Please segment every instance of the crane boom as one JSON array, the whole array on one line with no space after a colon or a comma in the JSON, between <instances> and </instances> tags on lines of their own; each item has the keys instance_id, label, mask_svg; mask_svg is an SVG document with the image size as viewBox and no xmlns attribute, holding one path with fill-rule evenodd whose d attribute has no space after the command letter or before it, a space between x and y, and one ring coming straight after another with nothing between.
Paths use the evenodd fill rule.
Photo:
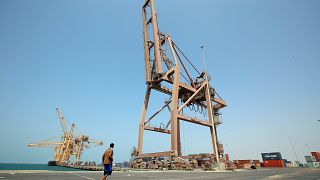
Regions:
<instances>
[{"instance_id":1,"label":"crane boom","mask_svg":"<svg viewBox=\"0 0 320 180\"><path fill-rule=\"evenodd\" d=\"M68 131L67 130L65 121L61 111L60 112L59 108L56 108L56 109L58 116L59 119L62 127L63 132L66 136L68 133Z\"/></svg>"},{"instance_id":2,"label":"crane boom","mask_svg":"<svg viewBox=\"0 0 320 180\"><path fill-rule=\"evenodd\" d=\"M60 145L63 143L59 142L43 142L41 143L31 143L26 146L31 147L53 147L51 148L58 146L56 145Z\"/></svg>"}]
</instances>

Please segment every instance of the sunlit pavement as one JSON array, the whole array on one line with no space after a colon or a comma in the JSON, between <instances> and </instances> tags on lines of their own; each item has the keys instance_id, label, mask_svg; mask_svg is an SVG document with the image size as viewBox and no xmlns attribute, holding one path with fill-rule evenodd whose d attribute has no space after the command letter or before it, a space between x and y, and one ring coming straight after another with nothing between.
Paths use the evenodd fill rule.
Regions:
<instances>
[{"instance_id":1,"label":"sunlit pavement","mask_svg":"<svg viewBox=\"0 0 320 180\"><path fill-rule=\"evenodd\" d=\"M241 170L239 171L216 172L190 171L141 171L119 172L113 172L112 176L107 179L120 180L125 180L129 179L134 180L163 180L167 179L174 180L189 180L196 179L194 180L219 179L285 179L301 179L320 180L320 168L316 169L302 168L282 168L276 169ZM68 179L72 180L85 179L92 179L97 180L101 178L102 172L74 171L67 172L38 171L0 171L0 179L30 179L34 180L47 179L51 180L56 179Z\"/></svg>"}]
</instances>

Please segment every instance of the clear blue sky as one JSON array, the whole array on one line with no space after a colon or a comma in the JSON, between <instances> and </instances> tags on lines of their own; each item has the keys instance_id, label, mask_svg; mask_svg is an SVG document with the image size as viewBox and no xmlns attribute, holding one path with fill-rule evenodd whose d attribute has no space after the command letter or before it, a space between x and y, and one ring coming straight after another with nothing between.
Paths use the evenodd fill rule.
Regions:
<instances>
[{"instance_id":1,"label":"clear blue sky","mask_svg":"<svg viewBox=\"0 0 320 180\"><path fill-rule=\"evenodd\" d=\"M137 144L138 124L145 91L141 15L142 0L106 0L86 1L82 0L56 1L31 0L27 1L13 0L1 0L0 5L0 137L1 146L0 162L45 163L52 157L52 149L26 148L27 143L40 141L63 133L54 109L59 105L69 123L75 122L83 134L108 143L115 142L115 161L123 161L129 158L130 149ZM212 83L223 98L228 102L229 106L222 111L224 124L218 127L219 138L232 159L261 159L261 152L279 151L285 159L296 160L288 139L291 137L300 162L307 153L306 143L312 151L320 151L320 125L317 121L320 117L320 0L203 0L199 1L183 0L156 0L160 30L169 33L195 64L200 64L200 45L204 44L208 70L214 78ZM182 128L183 153L207 152L211 151L208 129L184 123ZM145 153L158 149L165 150L169 147L168 136L147 132L145 142ZM84 154L83 160L94 160L98 162L106 146L88 149Z\"/></svg>"}]
</instances>

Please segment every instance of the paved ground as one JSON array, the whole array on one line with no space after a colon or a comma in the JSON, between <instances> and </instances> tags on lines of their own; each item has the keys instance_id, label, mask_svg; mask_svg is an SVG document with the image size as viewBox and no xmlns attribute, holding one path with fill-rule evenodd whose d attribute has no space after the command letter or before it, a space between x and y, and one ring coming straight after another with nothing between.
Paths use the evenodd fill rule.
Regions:
<instances>
[{"instance_id":1,"label":"paved ground","mask_svg":"<svg viewBox=\"0 0 320 180\"><path fill-rule=\"evenodd\" d=\"M181 172L173 171L162 171L120 172L114 172L110 180L129 180L127 179L136 180L198 180L221 179L241 180L256 179L295 179L299 180L301 179L316 180L320 180L320 169L296 168L284 168L282 169L268 169L248 170L244 170L233 172L219 172L179 171ZM62 179L79 180L84 179L99 180L102 172L83 172L73 171L68 172L36 171L0 171L0 179L10 179L14 180L19 179L36 180L45 179L49 180Z\"/></svg>"}]
</instances>

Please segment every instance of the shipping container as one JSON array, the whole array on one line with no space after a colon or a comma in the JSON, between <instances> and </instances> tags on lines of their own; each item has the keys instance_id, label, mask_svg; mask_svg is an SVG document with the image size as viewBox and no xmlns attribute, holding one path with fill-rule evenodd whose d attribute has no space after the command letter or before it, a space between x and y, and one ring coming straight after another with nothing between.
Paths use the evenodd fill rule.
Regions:
<instances>
[{"instance_id":1,"label":"shipping container","mask_svg":"<svg viewBox=\"0 0 320 180\"><path fill-rule=\"evenodd\" d=\"M306 163L307 162L316 162L316 158L313 156L305 156Z\"/></svg>"},{"instance_id":2,"label":"shipping container","mask_svg":"<svg viewBox=\"0 0 320 180\"><path fill-rule=\"evenodd\" d=\"M283 160L267 160L263 162L265 168L266 167L278 167L282 168L285 167Z\"/></svg>"},{"instance_id":3,"label":"shipping container","mask_svg":"<svg viewBox=\"0 0 320 180\"><path fill-rule=\"evenodd\" d=\"M311 168L319 168L320 166L320 162L307 162L308 167Z\"/></svg>"},{"instance_id":4,"label":"shipping container","mask_svg":"<svg viewBox=\"0 0 320 180\"><path fill-rule=\"evenodd\" d=\"M282 160L282 157L280 152L271 152L269 153L261 153L263 161L270 160Z\"/></svg>"},{"instance_id":5,"label":"shipping container","mask_svg":"<svg viewBox=\"0 0 320 180\"><path fill-rule=\"evenodd\" d=\"M320 157L320 152L311 152L312 156L319 157Z\"/></svg>"},{"instance_id":6,"label":"shipping container","mask_svg":"<svg viewBox=\"0 0 320 180\"><path fill-rule=\"evenodd\" d=\"M311 152L312 156L314 156L317 162L320 162L320 152Z\"/></svg>"}]
</instances>

